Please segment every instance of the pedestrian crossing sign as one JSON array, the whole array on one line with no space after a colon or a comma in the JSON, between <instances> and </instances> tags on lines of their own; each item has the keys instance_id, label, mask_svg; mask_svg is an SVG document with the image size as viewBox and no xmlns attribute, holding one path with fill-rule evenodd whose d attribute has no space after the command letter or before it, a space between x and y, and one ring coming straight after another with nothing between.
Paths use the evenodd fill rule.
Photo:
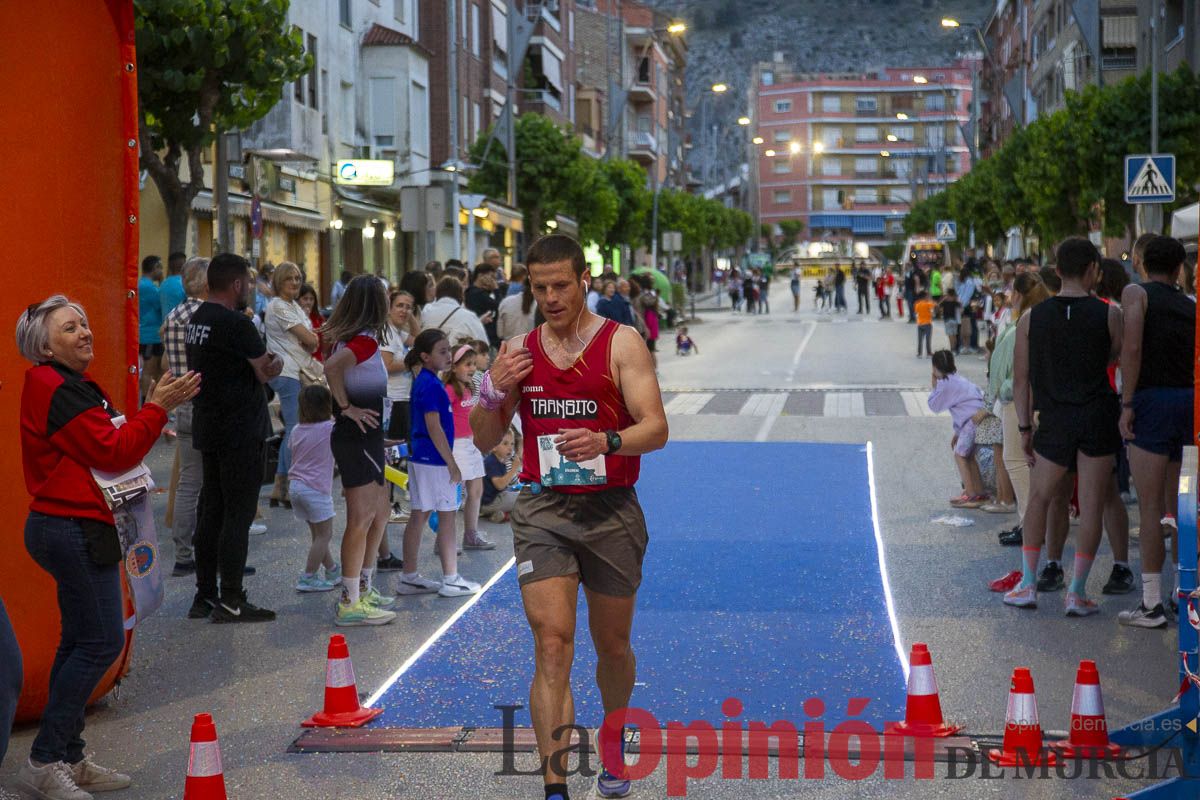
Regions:
<instances>
[{"instance_id":1,"label":"pedestrian crossing sign","mask_svg":"<svg viewBox=\"0 0 1200 800\"><path fill-rule=\"evenodd\" d=\"M1166 203L1173 202L1175 198L1175 156L1171 154L1152 155L1126 155L1125 160L1125 201L1130 204L1147 203Z\"/></svg>"},{"instance_id":2,"label":"pedestrian crossing sign","mask_svg":"<svg viewBox=\"0 0 1200 800\"><path fill-rule=\"evenodd\" d=\"M938 220L935 226L935 235L937 240L941 242L951 242L957 240L957 227L956 222L947 220Z\"/></svg>"}]
</instances>

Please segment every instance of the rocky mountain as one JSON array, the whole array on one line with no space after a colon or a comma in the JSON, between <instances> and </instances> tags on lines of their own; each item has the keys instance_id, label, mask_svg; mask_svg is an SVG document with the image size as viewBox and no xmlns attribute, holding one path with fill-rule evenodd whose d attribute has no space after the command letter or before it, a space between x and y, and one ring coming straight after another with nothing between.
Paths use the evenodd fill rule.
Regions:
<instances>
[{"instance_id":1,"label":"rocky mountain","mask_svg":"<svg viewBox=\"0 0 1200 800\"><path fill-rule=\"evenodd\" d=\"M732 177L745 151L736 119L748 110L750 84L755 63L780 58L801 71L867 71L888 66L923 66L949 62L958 54L979 51L973 32L965 29L945 30L939 21L946 16L982 24L997 0L737 0L646 0L652 5L688 22L689 59L686 72L688 106L694 111L688 127L693 145L689 158L693 173L702 178L705 156L712 155L711 181ZM707 90L718 81L731 87L724 96L715 97ZM706 138L702 129L704 118L717 129Z\"/></svg>"}]
</instances>

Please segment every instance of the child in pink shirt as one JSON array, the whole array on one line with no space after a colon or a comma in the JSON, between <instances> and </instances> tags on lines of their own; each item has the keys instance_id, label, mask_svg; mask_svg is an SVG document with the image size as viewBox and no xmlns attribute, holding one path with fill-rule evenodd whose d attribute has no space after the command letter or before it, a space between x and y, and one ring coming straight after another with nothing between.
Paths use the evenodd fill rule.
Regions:
<instances>
[{"instance_id":1,"label":"child in pink shirt","mask_svg":"<svg viewBox=\"0 0 1200 800\"><path fill-rule=\"evenodd\" d=\"M932 355L932 390L928 399L929 408L935 412L949 411L955 431L951 444L964 490L962 494L951 499L950 504L956 507L977 508L990 499L984 492L982 476L975 456L976 415L985 408L983 393L978 387L957 373L953 355L949 350L940 350Z\"/></svg>"},{"instance_id":2,"label":"child in pink shirt","mask_svg":"<svg viewBox=\"0 0 1200 800\"><path fill-rule=\"evenodd\" d=\"M334 425L332 417L332 396L328 389L320 385L311 385L302 389L299 396L299 422L290 433L291 463L288 474L293 513L300 520L308 523L312 540L305 567L294 588L301 592L321 592L330 591L340 586L340 572L331 555L330 546L332 537L334 513L332 494L334 463L330 440ZM317 573L323 565L325 570L324 579Z\"/></svg>"}]
</instances>

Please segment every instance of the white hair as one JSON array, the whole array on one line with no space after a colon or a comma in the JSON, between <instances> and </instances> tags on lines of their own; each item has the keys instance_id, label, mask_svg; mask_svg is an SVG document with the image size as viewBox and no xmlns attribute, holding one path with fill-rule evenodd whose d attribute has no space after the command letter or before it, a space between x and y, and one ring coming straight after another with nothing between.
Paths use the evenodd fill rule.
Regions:
<instances>
[{"instance_id":1,"label":"white hair","mask_svg":"<svg viewBox=\"0 0 1200 800\"><path fill-rule=\"evenodd\" d=\"M47 323L52 313L62 308L71 307L82 317L85 325L87 324L87 313L80 304L70 301L65 295L55 294L40 303L32 304L19 318L16 328L16 341L20 355L35 364L40 364L48 360L46 353L48 349L50 336Z\"/></svg>"},{"instance_id":2,"label":"white hair","mask_svg":"<svg viewBox=\"0 0 1200 800\"><path fill-rule=\"evenodd\" d=\"M188 297L199 297L207 287L207 271L210 259L197 256L187 260L181 271L185 291Z\"/></svg>"}]
</instances>

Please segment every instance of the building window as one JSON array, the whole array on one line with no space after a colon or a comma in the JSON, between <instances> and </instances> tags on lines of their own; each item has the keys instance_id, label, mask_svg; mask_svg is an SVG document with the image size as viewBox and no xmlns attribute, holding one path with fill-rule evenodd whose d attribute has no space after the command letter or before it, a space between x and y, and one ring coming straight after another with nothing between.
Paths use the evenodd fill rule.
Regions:
<instances>
[{"instance_id":1,"label":"building window","mask_svg":"<svg viewBox=\"0 0 1200 800\"><path fill-rule=\"evenodd\" d=\"M394 5L394 17L399 23L404 24L407 22L407 7L409 0L395 0Z\"/></svg>"},{"instance_id":2,"label":"building window","mask_svg":"<svg viewBox=\"0 0 1200 800\"><path fill-rule=\"evenodd\" d=\"M925 100L925 110L941 111L946 109L945 96L941 93L931 93L926 95Z\"/></svg>"},{"instance_id":3,"label":"building window","mask_svg":"<svg viewBox=\"0 0 1200 800\"><path fill-rule=\"evenodd\" d=\"M935 146L940 146L945 144L945 140L944 129L940 126L931 126L926 126L926 143Z\"/></svg>"},{"instance_id":4,"label":"building window","mask_svg":"<svg viewBox=\"0 0 1200 800\"><path fill-rule=\"evenodd\" d=\"M892 203L911 203L912 199L911 188L907 187L891 187L889 191L890 199Z\"/></svg>"},{"instance_id":5,"label":"building window","mask_svg":"<svg viewBox=\"0 0 1200 800\"><path fill-rule=\"evenodd\" d=\"M826 157L821 160L821 174L824 176L841 176L841 159L834 157Z\"/></svg>"},{"instance_id":6,"label":"building window","mask_svg":"<svg viewBox=\"0 0 1200 800\"><path fill-rule=\"evenodd\" d=\"M499 7L493 4L491 8L492 32L493 70L502 78L508 78L508 20L506 12Z\"/></svg>"},{"instance_id":7,"label":"building window","mask_svg":"<svg viewBox=\"0 0 1200 800\"><path fill-rule=\"evenodd\" d=\"M303 104L305 99L304 80L305 76L301 75L295 81L293 89L295 101ZM303 43L304 32L298 28L294 28L295 33L299 36Z\"/></svg>"},{"instance_id":8,"label":"building window","mask_svg":"<svg viewBox=\"0 0 1200 800\"><path fill-rule=\"evenodd\" d=\"M834 94L826 94L821 96L821 111L831 113L837 113L841 112L841 96Z\"/></svg>"},{"instance_id":9,"label":"building window","mask_svg":"<svg viewBox=\"0 0 1200 800\"><path fill-rule=\"evenodd\" d=\"M914 127L910 125L908 126L901 126L893 127L891 132L896 136L898 140L905 142L911 142L914 138Z\"/></svg>"},{"instance_id":10,"label":"building window","mask_svg":"<svg viewBox=\"0 0 1200 800\"><path fill-rule=\"evenodd\" d=\"M842 128L838 127L826 127L821 132L821 141L826 149L841 147L843 143L842 138Z\"/></svg>"},{"instance_id":11,"label":"building window","mask_svg":"<svg viewBox=\"0 0 1200 800\"><path fill-rule=\"evenodd\" d=\"M877 100L875 97L856 97L856 112L876 112L878 107Z\"/></svg>"},{"instance_id":12,"label":"building window","mask_svg":"<svg viewBox=\"0 0 1200 800\"><path fill-rule=\"evenodd\" d=\"M774 131L773 138L774 142L778 143L781 142L788 142L791 138L790 130L786 129L782 129Z\"/></svg>"},{"instance_id":13,"label":"building window","mask_svg":"<svg viewBox=\"0 0 1200 800\"><path fill-rule=\"evenodd\" d=\"M790 204L792 197L790 190L776 190L773 194L773 200L775 204Z\"/></svg>"},{"instance_id":14,"label":"building window","mask_svg":"<svg viewBox=\"0 0 1200 800\"><path fill-rule=\"evenodd\" d=\"M324 69L320 70L321 94L328 102L329 81L328 83L328 71ZM329 130L329 116L327 104L322 113L322 134L328 134Z\"/></svg>"},{"instance_id":15,"label":"building window","mask_svg":"<svg viewBox=\"0 0 1200 800\"><path fill-rule=\"evenodd\" d=\"M822 209L829 210L841 208L838 200L839 190L835 189L823 189L821 194L822 200Z\"/></svg>"},{"instance_id":16,"label":"building window","mask_svg":"<svg viewBox=\"0 0 1200 800\"><path fill-rule=\"evenodd\" d=\"M855 132L855 142L862 143L877 142L879 138L878 128L874 126L858 126Z\"/></svg>"},{"instance_id":17,"label":"building window","mask_svg":"<svg viewBox=\"0 0 1200 800\"><path fill-rule=\"evenodd\" d=\"M774 109L776 113L789 113L792 109L792 100L777 100L774 104Z\"/></svg>"},{"instance_id":18,"label":"building window","mask_svg":"<svg viewBox=\"0 0 1200 800\"><path fill-rule=\"evenodd\" d=\"M853 195L855 204L859 204L874 205L879 203L878 190L874 187L857 187Z\"/></svg>"},{"instance_id":19,"label":"building window","mask_svg":"<svg viewBox=\"0 0 1200 800\"><path fill-rule=\"evenodd\" d=\"M351 0L339 0L339 23L343 26L348 28L352 27Z\"/></svg>"},{"instance_id":20,"label":"building window","mask_svg":"<svg viewBox=\"0 0 1200 800\"><path fill-rule=\"evenodd\" d=\"M318 93L319 89L318 82L315 78L318 74L318 52L317 39L314 35L310 34L307 36L308 52L312 59L313 63L313 68L308 74L308 103L309 107L315 110L319 108L319 102Z\"/></svg>"},{"instance_id":21,"label":"building window","mask_svg":"<svg viewBox=\"0 0 1200 800\"><path fill-rule=\"evenodd\" d=\"M541 100L557 110L562 108L565 93L562 75L561 63L558 58L545 47L541 47L532 54L535 74L540 72L542 79L540 87L542 91Z\"/></svg>"},{"instance_id":22,"label":"building window","mask_svg":"<svg viewBox=\"0 0 1200 800\"><path fill-rule=\"evenodd\" d=\"M471 52L478 57L481 52L479 7L472 3L469 10L470 18Z\"/></svg>"},{"instance_id":23,"label":"building window","mask_svg":"<svg viewBox=\"0 0 1200 800\"><path fill-rule=\"evenodd\" d=\"M371 145L380 150L395 150L396 114L395 78L369 78L371 133Z\"/></svg>"},{"instance_id":24,"label":"building window","mask_svg":"<svg viewBox=\"0 0 1200 800\"><path fill-rule=\"evenodd\" d=\"M788 159L780 158L773 159L773 166L772 171L776 174L785 174L791 172L791 164Z\"/></svg>"},{"instance_id":25,"label":"building window","mask_svg":"<svg viewBox=\"0 0 1200 800\"><path fill-rule=\"evenodd\" d=\"M411 134L411 149L414 155L429 156L429 124L428 91L427 87L417 82L412 82L411 88L409 111Z\"/></svg>"},{"instance_id":26,"label":"building window","mask_svg":"<svg viewBox=\"0 0 1200 800\"><path fill-rule=\"evenodd\" d=\"M340 87L341 104L340 111L340 138L343 143L350 146L354 146L356 142L356 131L354 97L354 87L352 83L341 82Z\"/></svg>"},{"instance_id":27,"label":"building window","mask_svg":"<svg viewBox=\"0 0 1200 800\"><path fill-rule=\"evenodd\" d=\"M763 71L761 75L761 85L765 86L769 86L773 85L774 79L773 71Z\"/></svg>"},{"instance_id":28,"label":"building window","mask_svg":"<svg viewBox=\"0 0 1200 800\"><path fill-rule=\"evenodd\" d=\"M856 174L875 174L878 169L878 163L876 158L870 157L860 157L855 159L855 170Z\"/></svg>"}]
</instances>

